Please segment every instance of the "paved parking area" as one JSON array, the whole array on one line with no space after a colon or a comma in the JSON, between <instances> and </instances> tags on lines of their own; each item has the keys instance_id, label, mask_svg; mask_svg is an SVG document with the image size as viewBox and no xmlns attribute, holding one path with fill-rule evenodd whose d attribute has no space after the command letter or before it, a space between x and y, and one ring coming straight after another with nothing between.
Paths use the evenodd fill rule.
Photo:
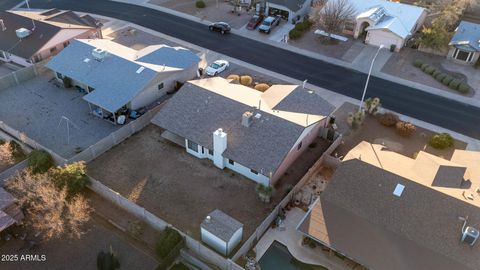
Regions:
<instances>
[{"instance_id":1,"label":"paved parking area","mask_svg":"<svg viewBox=\"0 0 480 270\"><path fill-rule=\"evenodd\" d=\"M88 103L82 99L82 94L72 88L68 89L55 86L52 81L53 73L47 72L18 86L0 91L0 121L4 122L11 127L24 133L29 137L63 157L67 159L75 155L76 150L84 149L105 137L120 127L98 118L89 113ZM63 116L69 119L61 121ZM67 121L69 123L67 131Z\"/></svg>"}]
</instances>

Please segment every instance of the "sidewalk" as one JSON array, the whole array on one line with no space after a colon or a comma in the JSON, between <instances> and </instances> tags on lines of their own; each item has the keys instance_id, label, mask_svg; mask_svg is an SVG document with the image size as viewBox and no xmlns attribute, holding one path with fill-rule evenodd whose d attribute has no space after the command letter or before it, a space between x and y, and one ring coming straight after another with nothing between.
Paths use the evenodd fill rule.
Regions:
<instances>
[{"instance_id":1,"label":"sidewalk","mask_svg":"<svg viewBox=\"0 0 480 270\"><path fill-rule=\"evenodd\" d=\"M352 60L357 63L356 64L330 57L317 53L303 49L281 42L274 41L270 39L258 39L254 34L241 30L232 29L232 33L236 34L240 36L258 41L296 53L302 54L309 57L331 63L365 73L367 74L371 60L367 56L372 53L369 48L365 54L362 49L363 57ZM380 70L387 61L390 54L385 48L384 51L375 64L375 68L372 72L373 76L400 84L427 92L450 99L454 100L474 106L480 107L480 99L475 99L451 93L432 87L393 76L383 73ZM211 23L210 21L180 12L157 5L148 3L148 0L112 0L119 2L140 5L149 8L154 9L190 20L207 25ZM377 50L374 46L372 50ZM379 63L381 58L383 63Z\"/></svg>"}]
</instances>

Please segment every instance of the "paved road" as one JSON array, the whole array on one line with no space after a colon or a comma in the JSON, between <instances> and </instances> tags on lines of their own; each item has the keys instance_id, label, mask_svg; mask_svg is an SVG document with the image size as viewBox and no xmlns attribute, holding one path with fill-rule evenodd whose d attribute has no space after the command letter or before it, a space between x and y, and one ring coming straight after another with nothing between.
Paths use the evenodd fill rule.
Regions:
<instances>
[{"instance_id":1,"label":"paved road","mask_svg":"<svg viewBox=\"0 0 480 270\"><path fill-rule=\"evenodd\" d=\"M224 36L209 32L204 25L165 13L139 6L103 0L31 0L31 6L37 8L53 8L68 9L98 14L128 21L230 56L285 75L301 80L307 79L310 83L336 92L344 95L359 99L361 95L366 78L365 74L278 48L233 34ZM388 81L374 77L371 79L367 96L376 96L381 98L384 107L415 118L450 129L475 138L480 139L480 109L466 104L451 100Z\"/></svg>"}]
</instances>

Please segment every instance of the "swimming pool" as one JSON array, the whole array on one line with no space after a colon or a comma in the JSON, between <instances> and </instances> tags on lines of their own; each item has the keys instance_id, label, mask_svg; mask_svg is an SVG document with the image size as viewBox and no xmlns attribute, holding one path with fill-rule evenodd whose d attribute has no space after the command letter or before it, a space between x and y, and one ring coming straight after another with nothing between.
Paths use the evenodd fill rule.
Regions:
<instances>
[{"instance_id":1,"label":"swimming pool","mask_svg":"<svg viewBox=\"0 0 480 270\"><path fill-rule=\"evenodd\" d=\"M291 255L286 246L275 240L268 249L260 259L259 262L262 270L328 270L327 268L320 266L312 265L303 263L297 260Z\"/></svg>"}]
</instances>

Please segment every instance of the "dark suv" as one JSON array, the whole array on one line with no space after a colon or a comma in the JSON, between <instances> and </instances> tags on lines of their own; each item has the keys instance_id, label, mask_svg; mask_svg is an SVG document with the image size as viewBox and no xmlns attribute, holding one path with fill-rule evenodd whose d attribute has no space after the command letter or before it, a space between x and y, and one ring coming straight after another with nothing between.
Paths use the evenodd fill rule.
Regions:
<instances>
[{"instance_id":1,"label":"dark suv","mask_svg":"<svg viewBox=\"0 0 480 270\"><path fill-rule=\"evenodd\" d=\"M220 32L221 34L225 34L230 32L231 30L231 28L227 23L223 22L216 22L209 25L209 30L212 31Z\"/></svg>"}]
</instances>

